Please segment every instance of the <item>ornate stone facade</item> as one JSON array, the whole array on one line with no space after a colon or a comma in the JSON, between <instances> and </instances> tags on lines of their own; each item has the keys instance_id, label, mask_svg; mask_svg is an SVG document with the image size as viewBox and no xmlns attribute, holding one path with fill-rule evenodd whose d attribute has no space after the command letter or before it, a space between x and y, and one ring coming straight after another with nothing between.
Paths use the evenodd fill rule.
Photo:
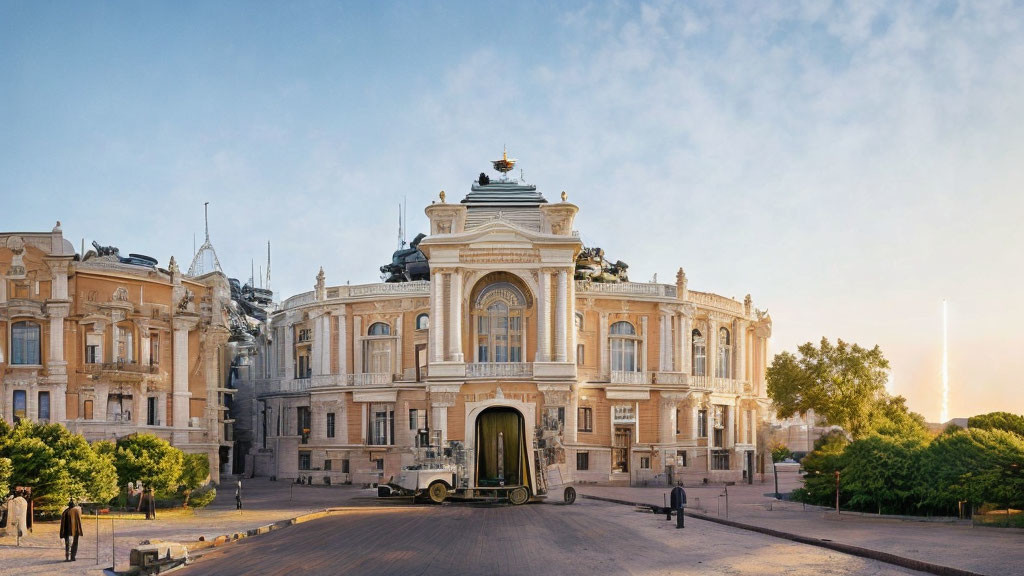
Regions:
<instances>
[{"instance_id":1,"label":"ornate stone facade","mask_svg":"<svg viewBox=\"0 0 1024 576\"><path fill-rule=\"evenodd\" d=\"M553 438L563 457L555 461L564 480L645 483L749 479L763 468L762 422L769 417L764 378L772 318L754 307L749 296L742 302L688 289L688 278L680 267L674 284L575 281L576 259L584 248L572 225L579 208L566 200L551 205L531 186L502 181L476 184L461 203L434 202L426 208L431 234L418 244L430 264L430 282L332 286L318 273L315 292L289 297L272 316L252 377L257 396L252 464L257 474L284 478L309 477L314 482L373 483L397 474L402 466L412 463L419 443L473 445L469 405L513 403L529 406L539 438Z\"/></svg>"},{"instance_id":2,"label":"ornate stone facade","mask_svg":"<svg viewBox=\"0 0 1024 576\"><path fill-rule=\"evenodd\" d=\"M183 277L172 259L169 270L127 262L108 246L83 258L63 236L59 223L50 233L0 233L0 415L10 423L23 419L60 423L91 440L110 439L141 432L156 434L187 452L208 454L213 480L218 481L222 448L226 446L222 389L225 373L217 355L229 338L223 309L228 296L227 279L218 272L195 278Z\"/></svg>"}]
</instances>

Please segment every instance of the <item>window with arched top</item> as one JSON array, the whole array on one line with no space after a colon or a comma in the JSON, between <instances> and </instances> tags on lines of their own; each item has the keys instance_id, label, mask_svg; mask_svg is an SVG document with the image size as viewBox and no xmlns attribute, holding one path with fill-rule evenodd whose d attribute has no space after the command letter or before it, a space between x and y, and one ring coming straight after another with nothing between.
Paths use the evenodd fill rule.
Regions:
<instances>
[{"instance_id":1,"label":"window with arched top","mask_svg":"<svg viewBox=\"0 0 1024 576\"><path fill-rule=\"evenodd\" d=\"M421 313L416 318L415 330L429 330L429 315L425 313Z\"/></svg>"},{"instance_id":2,"label":"window with arched top","mask_svg":"<svg viewBox=\"0 0 1024 576\"><path fill-rule=\"evenodd\" d=\"M41 350L40 327L36 322L21 321L11 324L11 352L10 357L12 365L41 365Z\"/></svg>"},{"instance_id":3,"label":"window with arched top","mask_svg":"<svg viewBox=\"0 0 1024 576\"><path fill-rule=\"evenodd\" d=\"M390 325L380 322L375 323L371 324L368 330L368 336L387 336L391 334Z\"/></svg>"},{"instance_id":4,"label":"window with arched top","mask_svg":"<svg viewBox=\"0 0 1024 576\"><path fill-rule=\"evenodd\" d=\"M692 339L692 375L698 376L702 376L706 375L706 344L705 339L699 330L695 329L691 333Z\"/></svg>"},{"instance_id":5,"label":"window with arched top","mask_svg":"<svg viewBox=\"0 0 1024 576\"><path fill-rule=\"evenodd\" d=\"M365 373L392 374L392 359L395 342L391 335L391 328L389 324L381 322L375 322L369 326L364 344L363 368Z\"/></svg>"},{"instance_id":6,"label":"window with arched top","mask_svg":"<svg viewBox=\"0 0 1024 576\"><path fill-rule=\"evenodd\" d=\"M577 331L582 331L584 328L584 315L580 312L576 312L574 316L575 327Z\"/></svg>"},{"instance_id":7,"label":"window with arched top","mask_svg":"<svg viewBox=\"0 0 1024 576\"><path fill-rule=\"evenodd\" d=\"M731 348L730 335L728 329L723 327L719 331L718 337L717 366L717 376L723 378L731 378Z\"/></svg>"},{"instance_id":8,"label":"window with arched top","mask_svg":"<svg viewBox=\"0 0 1024 576\"><path fill-rule=\"evenodd\" d=\"M498 282L484 289L477 298L474 308L474 317L476 324L476 350L477 362L485 363L496 362L523 362L524 332L523 326L526 306L526 299L518 288L510 283Z\"/></svg>"},{"instance_id":9,"label":"window with arched top","mask_svg":"<svg viewBox=\"0 0 1024 576\"><path fill-rule=\"evenodd\" d=\"M621 321L611 324L609 331L611 370L616 371L634 372L638 370L637 360L638 340L634 326L628 322Z\"/></svg>"}]
</instances>

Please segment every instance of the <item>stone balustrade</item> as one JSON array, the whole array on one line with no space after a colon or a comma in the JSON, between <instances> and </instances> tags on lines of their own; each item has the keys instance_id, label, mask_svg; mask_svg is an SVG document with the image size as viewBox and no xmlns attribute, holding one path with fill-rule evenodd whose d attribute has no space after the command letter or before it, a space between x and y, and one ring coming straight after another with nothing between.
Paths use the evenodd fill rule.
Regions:
<instances>
[{"instance_id":1,"label":"stone balustrade","mask_svg":"<svg viewBox=\"0 0 1024 576\"><path fill-rule=\"evenodd\" d=\"M515 377L532 377L533 373L533 363L495 362L491 363L466 363L466 378L492 378Z\"/></svg>"},{"instance_id":2,"label":"stone balustrade","mask_svg":"<svg viewBox=\"0 0 1024 576\"><path fill-rule=\"evenodd\" d=\"M713 308L741 316L746 316L745 312L744 303L715 294L689 290L688 293L688 301L703 307Z\"/></svg>"},{"instance_id":3,"label":"stone balustrade","mask_svg":"<svg viewBox=\"0 0 1024 576\"><path fill-rule=\"evenodd\" d=\"M605 294L616 294L650 296L676 298L676 286L652 283L618 282L603 283L586 280L575 280L577 295L592 293Z\"/></svg>"}]
</instances>

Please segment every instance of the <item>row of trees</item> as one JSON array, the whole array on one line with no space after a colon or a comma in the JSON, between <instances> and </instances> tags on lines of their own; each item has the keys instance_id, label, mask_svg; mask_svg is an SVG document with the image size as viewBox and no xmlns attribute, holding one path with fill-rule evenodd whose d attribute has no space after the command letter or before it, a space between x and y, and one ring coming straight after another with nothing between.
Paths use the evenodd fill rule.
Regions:
<instances>
[{"instance_id":1,"label":"row of trees","mask_svg":"<svg viewBox=\"0 0 1024 576\"><path fill-rule=\"evenodd\" d=\"M7 494L15 486L31 486L36 508L45 511L57 511L71 498L90 502L107 503L114 499L128 482L140 482L154 489L158 499L170 499L180 495L188 502L189 493L206 483L209 476L209 464L205 455L183 453L163 440L151 435L133 435L114 441L98 441L90 444L82 437L57 424L39 424L23 420L15 428L0 419L0 494Z\"/></svg>"},{"instance_id":2,"label":"row of trees","mask_svg":"<svg viewBox=\"0 0 1024 576\"><path fill-rule=\"evenodd\" d=\"M957 514L960 503L980 504L1024 508L1024 417L1001 412L972 417L967 430L952 426L936 436L929 432L921 415L909 411L904 398L885 393L888 363L877 346L871 350L839 341L835 346L824 338L817 347L810 342L799 347L797 355L782 352L767 371L768 391L781 418L814 411L825 423L843 428L822 437L801 463L806 473L804 487L793 494L795 498L811 503L831 506L835 501L835 471L840 473L840 505L851 509L891 514Z\"/></svg>"}]
</instances>

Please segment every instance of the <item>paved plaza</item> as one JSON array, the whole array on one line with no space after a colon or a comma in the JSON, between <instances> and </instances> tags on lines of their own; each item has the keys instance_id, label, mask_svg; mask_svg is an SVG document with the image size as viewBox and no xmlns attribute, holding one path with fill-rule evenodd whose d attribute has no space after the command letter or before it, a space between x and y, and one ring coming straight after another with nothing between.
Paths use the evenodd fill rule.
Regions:
<instances>
[{"instance_id":1,"label":"paved plaza","mask_svg":"<svg viewBox=\"0 0 1024 576\"><path fill-rule=\"evenodd\" d=\"M299 486L253 478L245 481L245 508L240 515L234 508L233 490L223 489L212 506L193 515L184 511L161 512L157 520L114 519L118 570L126 569L129 550L145 539L162 539L197 546L201 535L206 541L329 508L328 516L211 549L195 550L200 558L180 574L476 574L544 574L556 569L561 574L916 574L897 566L690 517L682 531L672 522L638 508L587 497L662 505L667 489L577 485L580 497L572 507L560 504L560 488L547 503L518 507L453 504L438 506L378 501L373 491L354 487ZM862 515L843 514L773 499L769 483L729 486L729 503L726 507L724 486L687 487L691 512L727 518L737 522L857 546L981 574L1024 574L1024 530L972 528L969 524L884 520ZM0 538L0 574L98 574L111 565L111 519L89 520L76 563L65 565L56 523L40 522L19 548L11 535ZM796 485L796 475L782 477L783 492ZM95 532L99 528L99 558Z\"/></svg>"}]
</instances>

